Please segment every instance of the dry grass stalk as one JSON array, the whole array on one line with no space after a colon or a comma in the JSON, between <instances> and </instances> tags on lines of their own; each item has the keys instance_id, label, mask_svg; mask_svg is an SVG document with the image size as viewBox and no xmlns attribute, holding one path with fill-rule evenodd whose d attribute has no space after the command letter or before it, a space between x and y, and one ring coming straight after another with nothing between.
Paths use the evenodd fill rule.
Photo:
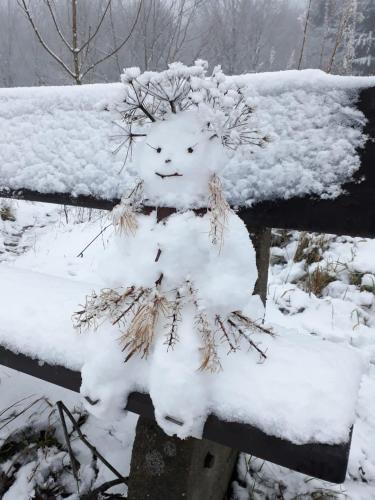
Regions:
<instances>
[{"instance_id":1,"label":"dry grass stalk","mask_svg":"<svg viewBox=\"0 0 375 500\"><path fill-rule=\"evenodd\" d=\"M111 213L112 222L116 230L121 234L129 235L134 235L138 227L137 216L142 200L143 188L143 181L139 181L133 189L121 199L121 203L114 207Z\"/></svg>"},{"instance_id":2,"label":"dry grass stalk","mask_svg":"<svg viewBox=\"0 0 375 500\"><path fill-rule=\"evenodd\" d=\"M297 248L293 260L295 262L300 262L305 259L307 266L322 260L323 253L327 245L326 236L324 235L316 235L309 233L305 232L301 232L299 238Z\"/></svg>"},{"instance_id":3,"label":"dry grass stalk","mask_svg":"<svg viewBox=\"0 0 375 500\"><path fill-rule=\"evenodd\" d=\"M179 339L178 332L178 325L181 320L182 306L181 295L179 291L177 290L175 295L175 299L172 301L170 301L170 313L168 317L170 323L166 325L167 332L165 344L167 345L167 350L174 348Z\"/></svg>"},{"instance_id":4,"label":"dry grass stalk","mask_svg":"<svg viewBox=\"0 0 375 500\"><path fill-rule=\"evenodd\" d=\"M120 292L113 289L103 289L98 295L95 291L90 295L86 296L85 304L81 306L82 309L74 313L72 317L74 327L79 330L86 329L97 329L97 323L99 319L106 316L111 317L115 317L122 313L121 307L128 301L133 302L136 296L135 287L129 287Z\"/></svg>"},{"instance_id":5,"label":"dry grass stalk","mask_svg":"<svg viewBox=\"0 0 375 500\"><path fill-rule=\"evenodd\" d=\"M225 198L221 182L218 176L214 173L209 182L209 195L208 204L210 208L209 214L210 220L210 237L213 244L219 244L220 249L223 243L224 232L227 222L228 216L231 211L230 205L228 203Z\"/></svg>"},{"instance_id":6,"label":"dry grass stalk","mask_svg":"<svg viewBox=\"0 0 375 500\"><path fill-rule=\"evenodd\" d=\"M115 228L119 234L131 235L135 234L138 228L137 215L131 205L125 205L121 203L114 208L111 213L113 224Z\"/></svg>"},{"instance_id":7,"label":"dry grass stalk","mask_svg":"<svg viewBox=\"0 0 375 500\"><path fill-rule=\"evenodd\" d=\"M221 365L217 351L215 336L215 331L212 327L206 313L199 305L199 301L196 290L195 290L189 281L187 284L189 294L195 307L195 326L202 340L203 344L200 349L202 361L199 370L203 371L206 370L213 372L221 371Z\"/></svg>"},{"instance_id":8,"label":"dry grass stalk","mask_svg":"<svg viewBox=\"0 0 375 500\"><path fill-rule=\"evenodd\" d=\"M199 370L203 371L207 370L212 372L212 373L220 371L222 368L217 351L215 339L215 332L212 328L206 315L203 311L197 311L195 319L196 328L202 339L203 343L202 347L200 349L202 361L201 359L201 364Z\"/></svg>"},{"instance_id":9,"label":"dry grass stalk","mask_svg":"<svg viewBox=\"0 0 375 500\"><path fill-rule=\"evenodd\" d=\"M298 262L302 261L305 257L305 251L308 247L310 243L310 238L307 232L301 232L299 236L297 247L295 253L293 260L294 262Z\"/></svg>"},{"instance_id":10,"label":"dry grass stalk","mask_svg":"<svg viewBox=\"0 0 375 500\"><path fill-rule=\"evenodd\" d=\"M241 337L246 340L250 347L258 352L262 361L264 361L267 357L266 352L261 349L251 338L251 333L260 333L269 335L274 336L273 331L257 323L250 318L244 315L238 311L233 311L227 319L227 323L229 326L229 331L231 336L236 339L238 343Z\"/></svg>"},{"instance_id":11,"label":"dry grass stalk","mask_svg":"<svg viewBox=\"0 0 375 500\"><path fill-rule=\"evenodd\" d=\"M181 320L184 304L194 304L194 325L203 342L200 348L201 360L199 370L216 372L222 369L217 348L217 338L220 334L219 341L227 344L229 348L228 353L237 351L240 347L241 338L245 339L250 346L258 352L262 359L266 359L266 354L251 338L251 333L259 333L273 335L273 332L244 315L239 311L234 311L230 315L223 317L217 314L211 317L199 303L199 297L191 282L187 281L184 285L187 294L182 294L182 288L163 293L159 292L164 275L161 275L152 288L132 287L118 290L104 289L98 295L94 292L86 298L86 302L82 309L74 314L73 318L74 326L79 329L97 328L99 318L108 318L114 325L118 325L121 331L120 341L126 354L125 363L136 353L140 354L142 358L148 355L153 342L157 323L161 317L168 319L168 323L164 325L167 349L173 348L179 340L178 331L178 325ZM169 298L173 292L173 297Z\"/></svg>"},{"instance_id":12,"label":"dry grass stalk","mask_svg":"<svg viewBox=\"0 0 375 500\"><path fill-rule=\"evenodd\" d=\"M147 357L151 345L154 337L155 326L161 314L165 315L167 313L169 304L165 296L160 295L158 291L154 291L151 298L150 296L145 303L139 304L138 308L128 328L122 335L119 341L124 345L123 350L128 352L125 362L129 360L136 352L141 353L142 357Z\"/></svg>"},{"instance_id":13,"label":"dry grass stalk","mask_svg":"<svg viewBox=\"0 0 375 500\"><path fill-rule=\"evenodd\" d=\"M321 296L324 289L329 283L334 282L336 278L330 274L327 270L319 266L318 265L312 273L308 275L308 279L307 284L308 291L319 297Z\"/></svg>"},{"instance_id":14,"label":"dry grass stalk","mask_svg":"<svg viewBox=\"0 0 375 500\"><path fill-rule=\"evenodd\" d=\"M229 352L234 352L238 349L239 345L238 343L238 339L233 335L231 330L228 330L222 318L218 315L217 315L215 319L215 322L219 328L220 332L221 330L222 335L220 340L227 343L229 347Z\"/></svg>"}]
</instances>

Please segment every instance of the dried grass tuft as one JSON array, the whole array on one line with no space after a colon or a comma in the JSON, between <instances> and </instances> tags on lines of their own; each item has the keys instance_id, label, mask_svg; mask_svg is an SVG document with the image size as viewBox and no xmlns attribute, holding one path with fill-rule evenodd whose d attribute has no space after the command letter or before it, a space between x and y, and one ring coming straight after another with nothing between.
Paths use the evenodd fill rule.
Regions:
<instances>
[{"instance_id":1,"label":"dried grass tuft","mask_svg":"<svg viewBox=\"0 0 375 500\"><path fill-rule=\"evenodd\" d=\"M141 204L143 192L143 181L139 181L133 189L122 198L120 203L111 212L112 221L115 228L120 234L133 235L136 233L138 227L137 216Z\"/></svg>"},{"instance_id":2,"label":"dried grass tuft","mask_svg":"<svg viewBox=\"0 0 375 500\"><path fill-rule=\"evenodd\" d=\"M97 328L100 319L109 319L113 325L117 325L122 333L119 340L126 355L125 362L137 353L143 358L147 357L153 342L157 324L162 317L168 320L164 326L167 349L173 348L179 340L178 331L178 326L182 316L182 310L185 304L194 306L194 325L202 341L200 349L201 359L199 370L217 372L222 369L218 352L218 343L224 343L228 344L228 353L237 351L240 347L240 340L245 339L249 346L257 351L262 359L266 359L266 354L251 338L252 333L260 333L273 335L272 331L244 315L238 310L225 317L217 315L212 316L200 305L198 293L189 280L180 288L161 293L160 288L164 276L161 275L152 288L130 287L118 290L104 289L98 294L94 292L86 298L85 305L73 315L74 327L80 330L84 329Z\"/></svg>"},{"instance_id":3,"label":"dried grass tuft","mask_svg":"<svg viewBox=\"0 0 375 500\"><path fill-rule=\"evenodd\" d=\"M230 205L228 203L225 198L221 182L218 176L214 173L209 182L209 197L208 204L210 208L209 214L210 218L210 236L212 243L216 245L219 244L220 248L222 247L224 236L224 232L226 227L228 216L231 211Z\"/></svg>"},{"instance_id":4,"label":"dried grass tuft","mask_svg":"<svg viewBox=\"0 0 375 500\"><path fill-rule=\"evenodd\" d=\"M169 304L165 296L161 295L156 291L149 295L144 303L140 304L129 326L120 338L120 342L124 346L122 350L128 352L125 362L129 360L135 353L140 353L142 357L147 357L154 337L155 326L161 314L165 315L167 313Z\"/></svg>"},{"instance_id":5,"label":"dried grass tuft","mask_svg":"<svg viewBox=\"0 0 375 500\"><path fill-rule=\"evenodd\" d=\"M332 282L336 280L336 277L334 276L325 269L318 265L313 272L309 274L307 279L307 283L306 283L308 291L312 293L318 297L321 297L323 291L326 286Z\"/></svg>"}]
</instances>

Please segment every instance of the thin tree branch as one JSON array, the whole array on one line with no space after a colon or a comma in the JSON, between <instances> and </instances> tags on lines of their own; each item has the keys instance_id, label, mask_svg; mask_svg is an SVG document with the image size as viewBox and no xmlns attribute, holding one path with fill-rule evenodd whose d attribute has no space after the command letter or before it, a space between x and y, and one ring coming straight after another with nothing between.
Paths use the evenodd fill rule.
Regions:
<instances>
[{"instance_id":1,"label":"thin tree branch","mask_svg":"<svg viewBox=\"0 0 375 500\"><path fill-rule=\"evenodd\" d=\"M42 37L36 25L28 7L25 0L17 0L21 8L25 13L33 29L36 36L43 47L58 64L63 67L63 68L71 77L75 79L75 74L71 70L49 47Z\"/></svg>"},{"instance_id":2,"label":"thin tree branch","mask_svg":"<svg viewBox=\"0 0 375 500\"><path fill-rule=\"evenodd\" d=\"M138 10L134 21L130 31L128 35L123 41L120 45L111 52L98 60L92 64L85 70L81 76L82 79L86 76L88 72L89 72L97 66L117 53L117 52L121 50L124 45L126 44L132 35L138 22L139 16L141 11L142 3L143 5L143 0L141 0L139 4ZM23 2L26 0L22 0Z\"/></svg>"},{"instance_id":3,"label":"thin tree branch","mask_svg":"<svg viewBox=\"0 0 375 500\"><path fill-rule=\"evenodd\" d=\"M59 26L54 12L51 4L50 0L44 0L50 13L52 19L56 30L61 39L69 50L70 51L74 50L72 48L64 36Z\"/></svg>"},{"instance_id":4,"label":"thin tree branch","mask_svg":"<svg viewBox=\"0 0 375 500\"><path fill-rule=\"evenodd\" d=\"M83 43L83 45L77 49L77 53L80 53L83 49L84 51L85 47L89 45L91 41L95 38L99 31L104 20L108 10L111 4L112 0L108 0L108 2L106 6L102 16L97 26L97 27L93 33L87 40L87 41Z\"/></svg>"}]
</instances>

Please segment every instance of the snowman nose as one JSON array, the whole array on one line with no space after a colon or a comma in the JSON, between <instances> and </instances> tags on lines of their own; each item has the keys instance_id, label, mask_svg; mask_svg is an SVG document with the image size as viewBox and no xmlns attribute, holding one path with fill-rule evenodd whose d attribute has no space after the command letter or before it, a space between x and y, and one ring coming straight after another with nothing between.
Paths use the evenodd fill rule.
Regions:
<instances>
[{"instance_id":1,"label":"snowman nose","mask_svg":"<svg viewBox=\"0 0 375 500\"><path fill-rule=\"evenodd\" d=\"M166 158L165 163L170 163L171 161L171 159L167 159Z\"/></svg>"}]
</instances>

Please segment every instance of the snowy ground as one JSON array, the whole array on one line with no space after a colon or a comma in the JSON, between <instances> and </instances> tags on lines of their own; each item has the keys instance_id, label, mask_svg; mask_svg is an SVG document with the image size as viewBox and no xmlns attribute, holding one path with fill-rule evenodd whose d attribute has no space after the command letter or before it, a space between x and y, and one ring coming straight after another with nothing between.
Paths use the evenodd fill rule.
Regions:
<instances>
[{"instance_id":1,"label":"snowy ground","mask_svg":"<svg viewBox=\"0 0 375 500\"><path fill-rule=\"evenodd\" d=\"M269 289L268 320L340 343L352 345L362 353L368 364L368 371L363 380L358 407L347 482L337 487L253 458L242 456L239 481L235 485L234 500L263 499L288 499L347 498L355 500L371 500L375 495L375 241L365 239L309 235L281 232L274 235ZM61 491L76 499L74 479L68 467L69 462L56 411L47 404L62 398L69 408L83 414L79 396L4 368L0 368L0 492L8 477L17 478L3 496L6 500L31 498L33 488L41 495L41 491L54 491L56 499ZM0 262L13 263L17 267L36 270L54 275L81 279L80 259L68 257L64 254L67 242L79 253L100 225L100 213L92 211L90 222L88 212L71 208L65 212L53 206L13 202L11 207L16 220L0 220ZM129 415L125 426L104 423L89 415L82 428L87 436L122 474L127 475L136 417ZM114 477L102 464L93 462L90 452L76 438L73 442L75 452L81 463L82 489L93 488ZM16 431L24 433L24 440L32 440L32 450L8 452L10 439L14 441ZM42 431L53 428L51 439L37 440L30 438L32 428ZM9 406L22 400L17 407L2 413ZM29 406L28 410L12 421L13 416ZM33 403L43 395L47 399ZM2 218L9 219L2 209Z\"/></svg>"}]
</instances>

